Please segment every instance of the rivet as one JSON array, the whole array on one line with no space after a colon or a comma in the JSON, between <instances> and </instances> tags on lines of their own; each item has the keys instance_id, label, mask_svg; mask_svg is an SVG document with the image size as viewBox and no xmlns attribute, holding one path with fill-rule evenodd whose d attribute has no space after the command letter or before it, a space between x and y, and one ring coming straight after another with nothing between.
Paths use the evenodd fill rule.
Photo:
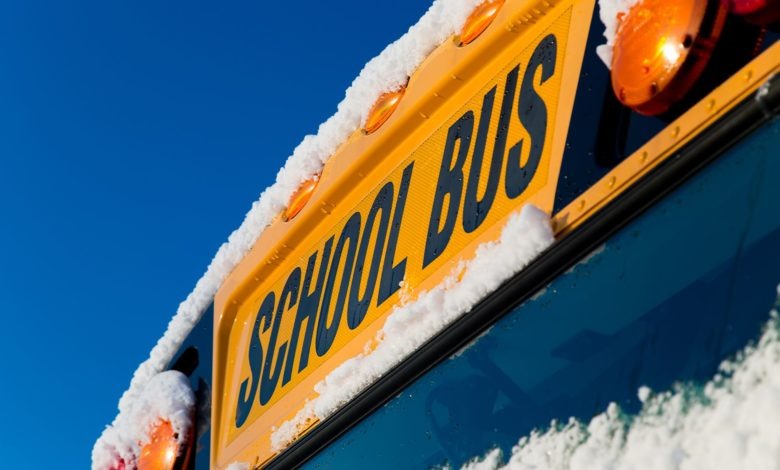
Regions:
<instances>
[{"instance_id":1,"label":"rivet","mask_svg":"<svg viewBox=\"0 0 780 470\"><path fill-rule=\"evenodd\" d=\"M579 204L578 205L579 210L583 210L585 208L586 202L585 200L580 200Z\"/></svg>"},{"instance_id":2,"label":"rivet","mask_svg":"<svg viewBox=\"0 0 780 470\"><path fill-rule=\"evenodd\" d=\"M714 99L710 99L707 104L707 108L710 112L711 111L715 108L716 101Z\"/></svg>"},{"instance_id":3,"label":"rivet","mask_svg":"<svg viewBox=\"0 0 780 470\"><path fill-rule=\"evenodd\" d=\"M743 76L745 81L749 81L753 76L753 71L751 70L749 70L745 72L744 76Z\"/></svg>"},{"instance_id":4,"label":"rivet","mask_svg":"<svg viewBox=\"0 0 780 470\"><path fill-rule=\"evenodd\" d=\"M679 136L680 130L679 126L675 126L673 130L672 131L672 136L673 138L677 138Z\"/></svg>"},{"instance_id":5,"label":"rivet","mask_svg":"<svg viewBox=\"0 0 780 470\"><path fill-rule=\"evenodd\" d=\"M615 186L616 182L616 178L617 177L613 176L608 180L608 186L609 188L613 188Z\"/></svg>"},{"instance_id":6,"label":"rivet","mask_svg":"<svg viewBox=\"0 0 780 470\"><path fill-rule=\"evenodd\" d=\"M648 152L647 151L643 151L640 157L640 162L643 163L647 160L648 156Z\"/></svg>"}]
</instances>

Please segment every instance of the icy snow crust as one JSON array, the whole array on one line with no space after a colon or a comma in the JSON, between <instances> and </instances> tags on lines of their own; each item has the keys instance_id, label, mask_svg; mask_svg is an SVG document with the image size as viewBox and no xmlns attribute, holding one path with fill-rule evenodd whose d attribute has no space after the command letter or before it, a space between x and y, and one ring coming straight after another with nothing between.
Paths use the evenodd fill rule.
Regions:
<instances>
[{"instance_id":1,"label":"icy snow crust","mask_svg":"<svg viewBox=\"0 0 780 470\"><path fill-rule=\"evenodd\" d=\"M322 421L348 402L456 319L469 311L481 300L500 286L503 282L522 269L550 245L554 239L547 214L534 206L528 205L509 218L498 240L481 245L471 260L461 262L440 285L419 295L416 300L397 306L389 316L375 339L376 348L345 362L314 387L319 396L306 404L293 419L284 423L272 433L272 447L276 452L288 446L305 427L315 419Z\"/></svg>"},{"instance_id":2,"label":"icy snow crust","mask_svg":"<svg viewBox=\"0 0 780 470\"><path fill-rule=\"evenodd\" d=\"M604 35L606 43L597 47L596 52L599 57L605 64L607 68L611 68L613 52L613 48L619 24L619 17L626 14L640 0L598 0L600 18L605 27Z\"/></svg>"},{"instance_id":3,"label":"icy snow crust","mask_svg":"<svg viewBox=\"0 0 780 470\"><path fill-rule=\"evenodd\" d=\"M587 424L573 419L564 425L554 423L545 431L536 431L521 439L513 449L508 463L504 466L500 450L493 450L481 459L466 464L462 470L528 470L535 469L558 470L609 470L656 469L661 470L780 469L780 317L777 310L780 303L780 285L778 299L758 343L747 347L734 359L723 363L718 374L704 386L681 385L670 391L654 395L646 386L637 392L644 406L637 416L626 416L614 403Z\"/></svg>"},{"instance_id":4,"label":"icy snow crust","mask_svg":"<svg viewBox=\"0 0 780 470\"><path fill-rule=\"evenodd\" d=\"M277 175L276 183L267 188L253 205L240 226L221 247L190 295L180 305L163 336L152 350L149 357L135 372L128 389L119 400L119 412L113 423L105 430L93 448L93 469L104 469L119 456L118 449L134 449L138 446L131 441L136 438L131 430L137 428L131 413L149 381L164 369L210 303L223 281L251 248L262 232L285 207L293 193L304 182L318 174L325 163L340 145L365 122L369 108L382 93L398 89L406 83L408 77L437 46L458 32L471 11L482 0L436 0L425 14L406 34L383 50L380 55L369 61L347 91L335 114L321 124L316 135L307 135L297 147Z\"/></svg>"},{"instance_id":5,"label":"icy snow crust","mask_svg":"<svg viewBox=\"0 0 780 470\"><path fill-rule=\"evenodd\" d=\"M127 468L134 468L142 445L148 442L148 435L155 424L162 420L166 420L170 422L181 444L186 439L193 424L192 419L195 403L195 396L185 375L177 371L166 371L156 375L150 379L142 391L125 412L126 419L124 428L111 427L106 429L101 439L97 442L93 451L93 468L117 468L121 459Z\"/></svg>"}]
</instances>

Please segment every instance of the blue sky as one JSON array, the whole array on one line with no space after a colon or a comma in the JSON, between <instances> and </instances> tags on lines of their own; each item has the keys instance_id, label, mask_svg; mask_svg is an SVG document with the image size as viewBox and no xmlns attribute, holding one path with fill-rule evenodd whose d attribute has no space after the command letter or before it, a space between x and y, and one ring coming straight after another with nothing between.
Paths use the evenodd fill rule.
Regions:
<instances>
[{"instance_id":1,"label":"blue sky","mask_svg":"<svg viewBox=\"0 0 780 470\"><path fill-rule=\"evenodd\" d=\"M88 468L93 442L116 414L117 401L138 364L144 359L217 250L304 135L315 132L319 123L329 117L363 64L415 22L429 6L430 0L379 2L344 0L332 2L85 0L78 2L11 0L0 5L0 243L0 292L3 302L0 335L0 415L5 423L0 429L3 468Z\"/></svg>"}]
</instances>

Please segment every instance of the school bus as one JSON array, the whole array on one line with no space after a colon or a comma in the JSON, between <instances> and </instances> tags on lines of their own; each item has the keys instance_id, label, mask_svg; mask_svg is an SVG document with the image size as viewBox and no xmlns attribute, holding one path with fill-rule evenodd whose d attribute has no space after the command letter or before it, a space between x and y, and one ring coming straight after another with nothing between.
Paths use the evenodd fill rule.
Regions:
<instances>
[{"instance_id":1,"label":"school bus","mask_svg":"<svg viewBox=\"0 0 780 470\"><path fill-rule=\"evenodd\" d=\"M429 53L404 84L381 95L364 121L299 189L223 281L212 302L167 367L185 373L196 397L193 428L186 438L154 435L151 461L122 461L122 467L157 468L340 468L359 466L414 468L463 464L495 447L508 452L519 438L556 420L589 419L616 402L628 414L643 406L636 392L642 385L663 391L681 382L704 381L718 372L718 365L757 337L775 300L780 274L780 166L778 1L644 0L619 13L591 0L489 0L477 5L460 30ZM505 227L525 205L544 213L551 240L490 290L377 372L364 371L376 364L350 362L370 355L389 339L388 318L428 293L442 288L441 307L484 247L506 242ZM349 389L338 403L323 404L322 384ZM609 15L615 16L609 54L597 53ZM411 321L401 335L428 327ZM491 264L472 277L488 276ZM159 442L171 439L175 453ZM165 448L168 460L153 460ZM354 376L366 383L347 384Z\"/></svg>"}]
</instances>

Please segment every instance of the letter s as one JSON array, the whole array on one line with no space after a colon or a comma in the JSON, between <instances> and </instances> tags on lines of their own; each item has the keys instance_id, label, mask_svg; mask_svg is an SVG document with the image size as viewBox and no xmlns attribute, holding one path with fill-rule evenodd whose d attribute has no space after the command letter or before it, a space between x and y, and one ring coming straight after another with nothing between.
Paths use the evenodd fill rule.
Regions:
<instances>
[{"instance_id":1,"label":"letter s","mask_svg":"<svg viewBox=\"0 0 780 470\"><path fill-rule=\"evenodd\" d=\"M248 350L248 360L250 367L250 377L244 380L241 384L237 402L236 415L235 419L237 429L244 424L250 413L252 408L260 381L264 353L262 344L260 340L260 328L261 320L265 320L263 327L263 332L267 331L270 326L275 302L275 295L271 291L265 298L259 310L255 320L250 340L250 346ZM247 397L247 388L249 388L249 393Z\"/></svg>"},{"instance_id":2,"label":"letter s","mask_svg":"<svg viewBox=\"0 0 780 470\"><path fill-rule=\"evenodd\" d=\"M507 196L513 199L523 193L531 181L539 165L544 147L547 127L547 109L545 103L534 87L533 82L537 68L542 67L540 86L554 74L557 54L557 41L555 35L549 34L537 46L532 55L524 75L519 96L518 117L529 134L531 146L528 159L525 166L521 166L520 162L522 154L523 140L521 140L509 150L505 186Z\"/></svg>"},{"instance_id":3,"label":"letter s","mask_svg":"<svg viewBox=\"0 0 780 470\"><path fill-rule=\"evenodd\" d=\"M298 294L300 287L301 269L297 267L290 273L282 290L274 319L273 326L268 346L268 353L265 359L261 381L260 394L260 404L265 405L269 402L275 392L285 358L287 347L287 341L277 348L277 343L283 315L285 311L290 309L296 305L298 298ZM275 366L272 373L271 371L273 360L276 352ZM284 305L289 302L289 305Z\"/></svg>"},{"instance_id":4,"label":"letter s","mask_svg":"<svg viewBox=\"0 0 780 470\"><path fill-rule=\"evenodd\" d=\"M467 111L449 128L447 136L427 233L427 239L424 251L423 269L440 256L447 246L452 235L460 208L463 182L463 169L469 150L474 124L474 116L472 111ZM444 203L449 198L447 213L443 215ZM459 143L457 157L454 156L456 143ZM444 215L444 223L440 232L441 221Z\"/></svg>"}]
</instances>

